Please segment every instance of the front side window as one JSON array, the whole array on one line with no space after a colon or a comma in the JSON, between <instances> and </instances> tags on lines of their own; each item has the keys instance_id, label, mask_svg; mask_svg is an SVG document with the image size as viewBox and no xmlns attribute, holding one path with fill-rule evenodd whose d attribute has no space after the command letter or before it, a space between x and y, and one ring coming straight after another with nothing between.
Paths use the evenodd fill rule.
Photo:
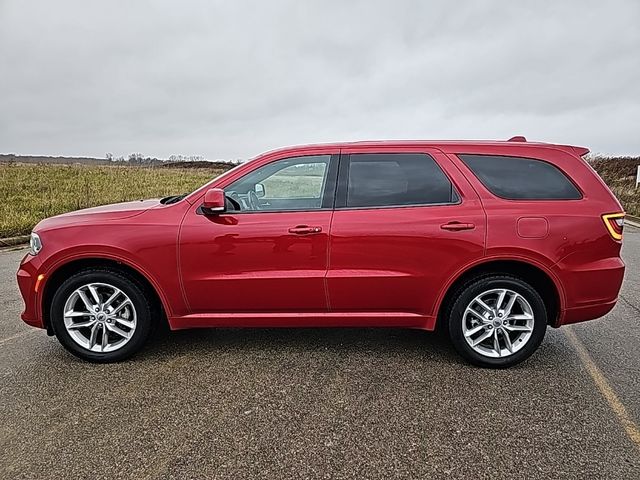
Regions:
<instances>
[{"instance_id":1,"label":"front side window","mask_svg":"<svg viewBox=\"0 0 640 480\"><path fill-rule=\"evenodd\" d=\"M426 154L416 153L381 153L379 154L353 154L349 156L348 176L346 196L346 207L376 207L421 205L454 203L458 201L458 197L451 183L432 157Z\"/></svg>"},{"instance_id":2,"label":"front side window","mask_svg":"<svg viewBox=\"0 0 640 480\"><path fill-rule=\"evenodd\" d=\"M296 157L279 160L256 169L225 188L225 193L235 204L237 210L244 211L269 211L310 210L322 208L325 186L331 155L319 155L315 156Z\"/></svg>"},{"instance_id":3,"label":"front side window","mask_svg":"<svg viewBox=\"0 0 640 480\"><path fill-rule=\"evenodd\" d=\"M561 170L547 162L530 158L503 156L459 154L458 156L472 171L489 191L499 197L514 200L567 200L580 199L581 195L576 187Z\"/></svg>"}]
</instances>

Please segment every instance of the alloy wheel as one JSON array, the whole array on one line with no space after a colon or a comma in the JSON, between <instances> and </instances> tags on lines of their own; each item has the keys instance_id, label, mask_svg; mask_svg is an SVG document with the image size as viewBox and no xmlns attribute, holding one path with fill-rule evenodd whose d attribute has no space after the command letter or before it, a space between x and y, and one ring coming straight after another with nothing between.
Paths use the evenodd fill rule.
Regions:
<instances>
[{"instance_id":1,"label":"alloy wheel","mask_svg":"<svg viewBox=\"0 0 640 480\"><path fill-rule=\"evenodd\" d=\"M498 358L512 355L524 347L532 336L534 325L533 309L524 296L512 290L503 288L488 290L475 297L467 306L462 317L462 327L465 340L474 351L486 357Z\"/></svg>"},{"instance_id":2,"label":"alloy wheel","mask_svg":"<svg viewBox=\"0 0 640 480\"><path fill-rule=\"evenodd\" d=\"M70 337L80 346L90 351L100 353L112 352L121 348L132 338L136 329L137 317L135 308L131 300L123 291L112 285L105 283L89 283L74 290L65 302L63 315L65 327Z\"/></svg>"}]
</instances>

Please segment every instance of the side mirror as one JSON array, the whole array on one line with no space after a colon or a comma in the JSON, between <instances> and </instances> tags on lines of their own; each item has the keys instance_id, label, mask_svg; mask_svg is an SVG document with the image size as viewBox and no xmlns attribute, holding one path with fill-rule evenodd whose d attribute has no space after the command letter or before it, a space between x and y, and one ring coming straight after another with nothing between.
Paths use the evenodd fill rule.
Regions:
<instances>
[{"instance_id":1,"label":"side mirror","mask_svg":"<svg viewBox=\"0 0 640 480\"><path fill-rule=\"evenodd\" d=\"M214 214L223 213L226 208L226 202L225 195L223 190L219 188L212 188L207 190L205 194L203 204L202 202L201 208L204 214Z\"/></svg>"},{"instance_id":2,"label":"side mirror","mask_svg":"<svg viewBox=\"0 0 640 480\"><path fill-rule=\"evenodd\" d=\"M257 197L259 198L263 198L265 195L266 194L264 185L260 183L257 183L255 186L255 192Z\"/></svg>"}]
</instances>

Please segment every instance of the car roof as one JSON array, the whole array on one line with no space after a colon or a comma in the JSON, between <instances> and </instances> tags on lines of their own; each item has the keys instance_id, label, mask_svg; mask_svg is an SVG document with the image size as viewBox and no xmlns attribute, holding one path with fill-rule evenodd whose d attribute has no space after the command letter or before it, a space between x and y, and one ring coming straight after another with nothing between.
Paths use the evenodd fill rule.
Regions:
<instances>
[{"instance_id":1,"label":"car roof","mask_svg":"<svg viewBox=\"0 0 640 480\"><path fill-rule=\"evenodd\" d=\"M435 148L444 147L448 150L452 150L456 147L466 148L475 146L490 147L522 147L526 146L535 147L549 147L567 151L578 156L582 156L589 153L589 149L585 147L539 142L530 142L520 135L506 140L373 140L359 141L337 142L297 145L280 148L272 150L266 153L274 153L285 152L302 149L321 148L369 147L384 146L396 146L400 147L415 146L433 147Z\"/></svg>"}]
</instances>

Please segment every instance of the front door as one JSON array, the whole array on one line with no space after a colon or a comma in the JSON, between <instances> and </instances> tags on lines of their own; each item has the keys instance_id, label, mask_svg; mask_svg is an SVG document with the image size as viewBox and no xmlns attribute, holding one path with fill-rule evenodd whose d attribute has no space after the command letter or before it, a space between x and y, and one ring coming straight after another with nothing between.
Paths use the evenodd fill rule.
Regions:
<instances>
[{"instance_id":1,"label":"front door","mask_svg":"<svg viewBox=\"0 0 640 480\"><path fill-rule=\"evenodd\" d=\"M259 313L304 312L327 312L327 301L324 280L328 262L327 253L338 157L329 153L276 159L257 168L224 188L230 207L224 214L204 215L194 206L184 219L179 239L180 263L185 295L192 313L254 312Z\"/></svg>"},{"instance_id":2,"label":"front door","mask_svg":"<svg viewBox=\"0 0 640 480\"><path fill-rule=\"evenodd\" d=\"M352 146L342 150L336 207L333 219L330 252L330 267L327 276L330 305L333 312L350 312L391 313L377 316L392 325L407 321L424 324L424 316L432 316L437 297L446 283L459 269L483 255L485 230L485 215L476 193L444 154L435 149L422 148L374 147Z\"/></svg>"}]
</instances>

